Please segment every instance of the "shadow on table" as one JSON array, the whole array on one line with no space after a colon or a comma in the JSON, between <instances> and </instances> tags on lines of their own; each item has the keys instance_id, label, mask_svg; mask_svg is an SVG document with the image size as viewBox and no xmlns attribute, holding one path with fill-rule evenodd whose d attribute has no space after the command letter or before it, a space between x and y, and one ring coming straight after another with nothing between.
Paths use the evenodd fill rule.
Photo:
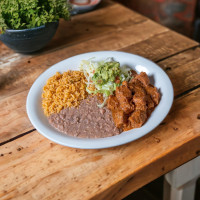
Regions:
<instances>
[{"instance_id":1,"label":"shadow on table","mask_svg":"<svg viewBox=\"0 0 200 200\"><path fill-rule=\"evenodd\" d=\"M122 200L162 200L163 198L163 188L164 176L162 176L157 179L146 185L141 188L128 196ZM200 177L197 181L196 187L195 198L194 200L200 200Z\"/></svg>"}]
</instances>

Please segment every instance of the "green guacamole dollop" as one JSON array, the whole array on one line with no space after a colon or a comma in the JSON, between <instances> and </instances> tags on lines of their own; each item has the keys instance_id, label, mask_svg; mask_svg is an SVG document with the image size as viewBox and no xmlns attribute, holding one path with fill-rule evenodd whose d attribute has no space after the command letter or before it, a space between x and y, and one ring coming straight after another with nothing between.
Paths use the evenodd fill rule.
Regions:
<instances>
[{"instance_id":1,"label":"green guacamole dollop","mask_svg":"<svg viewBox=\"0 0 200 200\"><path fill-rule=\"evenodd\" d=\"M107 62L97 68L92 78L93 83L100 85L103 85L109 82L115 82L117 77L119 77L121 73L120 67L120 63L119 62L111 61L112 62Z\"/></svg>"}]
</instances>

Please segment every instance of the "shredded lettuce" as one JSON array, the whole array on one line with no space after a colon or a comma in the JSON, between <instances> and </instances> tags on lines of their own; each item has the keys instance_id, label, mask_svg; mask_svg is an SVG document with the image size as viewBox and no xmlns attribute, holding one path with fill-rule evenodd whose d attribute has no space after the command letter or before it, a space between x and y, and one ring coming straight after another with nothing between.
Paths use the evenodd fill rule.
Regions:
<instances>
[{"instance_id":1,"label":"shredded lettuce","mask_svg":"<svg viewBox=\"0 0 200 200\"><path fill-rule=\"evenodd\" d=\"M93 77L99 74L95 74L95 72L104 73L108 71L106 71L106 65L110 65L118 63L114 61L113 58L108 58L99 62L94 60L96 58L91 58L87 60L82 60L79 67L80 71L82 71L84 74L86 78L86 91L90 94L95 94L100 93L104 96L103 97L104 100L102 104L98 105L99 107L103 107L105 104L109 96L113 94L116 89L116 87L120 86L123 81L129 81L131 78L131 69L126 66L119 67L119 70L117 67L117 69L119 72L113 80L113 76L112 79L111 79L98 84L98 81L93 81L95 77ZM92 88L96 88L94 90L90 90L91 86L95 86ZM104 72L101 71L104 69L104 65L105 67L105 68ZM116 74L114 70L112 74ZM119 79L118 80L117 82L115 78Z\"/></svg>"}]
</instances>

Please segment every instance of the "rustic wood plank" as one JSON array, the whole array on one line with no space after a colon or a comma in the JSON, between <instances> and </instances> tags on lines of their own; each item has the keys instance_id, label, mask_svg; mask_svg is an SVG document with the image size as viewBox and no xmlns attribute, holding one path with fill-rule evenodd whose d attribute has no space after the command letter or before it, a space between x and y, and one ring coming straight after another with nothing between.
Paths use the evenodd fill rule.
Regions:
<instances>
[{"instance_id":1,"label":"rustic wood plank","mask_svg":"<svg viewBox=\"0 0 200 200\"><path fill-rule=\"evenodd\" d=\"M26 90L16 94L9 97L5 98L0 101L0 106L2 109L0 115L0 124L1 128L0 133L0 143L4 142L16 136L33 128L27 117L25 106L26 102L26 97L28 93L28 89L32 83L27 81L32 81L30 75L33 76L35 72L35 79L38 75L38 71L34 72L33 70L36 65L32 63L32 67L30 68L26 66L18 73L14 72L19 80L20 78L20 74L23 82L20 84L20 88L17 87L17 90ZM178 95L185 91L194 87L199 84L199 70L198 70L200 63L199 55L200 53L200 47L193 50L189 50L162 61L158 63L168 74L171 79L174 86L175 95ZM36 67L37 70L40 70L40 74L44 69L41 67ZM167 47L162 46L160 52L161 52L163 48L166 53ZM138 53L143 53L143 48ZM160 59L159 54L156 58L159 60ZM8 111L12 110L12 116ZM13 115L16 118L14 118L18 120L13 120ZM5 105L9 105L9 109L5 106ZM9 125L7 125L7 121L10 121ZM18 67L17 71L22 68ZM45 59L41 62L45 63ZM193 70L191 70L191 66L193 66ZM134 48L131 45L130 49ZM151 57L151 51L149 57ZM27 65L31 64L31 63L27 63Z\"/></svg>"},{"instance_id":2,"label":"rustic wood plank","mask_svg":"<svg viewBox=\"0 0 200 200\"><path fill-rule=\"evenodd\" d=\"M167 56L171 56L176 53L199 45L199 43L188 38L173 31L167 31L169 32L164 32L155 36L149 38L145 40L127 47L123 48L122 51L125 51L130 53L137 54L152 60L157 61L169 57Z\"/></svg>"},{"instance_id":3,"label":"rustic wood plank","mask_svg":"<svg viewBox=\"0 0 200 200\"><path fill-rule=\"evenodd\" d=\"M145 185L156 179L179 166L200 155L199 153L199 149L200 137L197 138L194 138L183 146L183 145L178 147L174 151L170 152L164 158L160 158L160 160L150 164L145 167L145 169L142 169L138 171L133 175L129 176L118 184L115 185L100 194L98 194L98 197L90 198L100 200L105 199L120 200L125 197L139 189ZM154 139L158 140L160 139L156 138ZM181 158L179 160L179 158L181 154Z\"/></svg>"},{"instance_id":4,"label":"rustic wood plank","mask_svg":"<svg viewBox=\"0 0 200 200\"><path fill-rule=\"evenodd\" d=\"M143 16L138 14L119 4L112 4L114 5L95 11L97 12L91 12L79 15L72 17L72 21L68 22L61 20L61 23L54 38L44 50L45 51L51 49L55 49L60 48L64 46L71 46L72 44L76 44L86 40L98 37L105 33L109 34L113 32L113 31L122 30L126 27L148 20L148 19Z\"/></svg>"},{"instance_id":5,"label":"rustic wood plank","mask_svg":"<svg viewBox=\"0 0 200 200\"><path fill-rule=\"evenodd\" d=\"M158 63L168 74L171 80L174 87L174 92L175 96L179 95L184 92L191 89L191 88L196 87L200 84L200 78L199 80L200 74L200 48L195 48L197 49L192 49L185 52L179 54L173 57L171 57Z\"/></svg>"},{"instance_id":6,"label":"rustic wood plank","mask_svg":"<svg viewBox=\"0 0 200 200\"><path fill-rule=\"evenodd\" d=\"M144 22L125 28L122 30L114 32L111 34L107 34L97 37L99 38L92 39L82 43L58 50L55 52L50 52L46 54L42 54L32 58L28 57L29 58L19 59L18 62L10 60L8 66L6 61L6 64L1 64L0 71L0 99L10 96L25 90L29 89L35 79L45 70L50 66L62 60L80 53L84 53L89 51L108 50L117 50L126 46L136 43L140 42L152 36L169 30L151 21L144 21Z\"/></svg>"},{"instance_id":7,"label":"rustic wood plank","mask_svg":"<svg viewBox=\"0 0 200 200\"><path fill-rule=\"evenodd\" d=\"M84 150L69 148L55 144L46 139L35 131L35 132L13 141L0 147L0 182L1 186L0 191L0 198L3 199L53 199L57 198L78 199L120 199L161 175L191 159L200 154L199 144L200 140L200 127L198 117L200 104L199 100L200 96L200 90L198 89L185 96L176 100L170 113L163 123L153 131L140 139L131 143L121 146L113 148L100 150Z\"/></svg>"},{"instance_id":8,"label":"rustic wood plank","mask_svg":"<svg viewBox=\"0 0 200 200\"><path fill-rule=\"evenodd\" d=\"M15 95L10 98L7 98L4 102L3 100L0 104L2 107L0 114L0 121L1 133L4 138L4 140L0 140L0 144L1 143L27 131L28 131L33 128L28 118L26 111L26 99L28 90L23 92L21 92L20 95Z\"/></svg>"},{"instance_id":9,"label":"rustic wood plank","mask_svg":"<svg viewBox=\"0 0 200 200\"><path fill-rule=\"evenodd\" d=\"M105 7L104 9L99 9L94 12L90 12L83 14L77 15L72 17L71 21L67 21L61 20L57 31L54 37L44 49L34 54L27 56L30 57L34 57L39 54L47 53L49 51L54 51L57 49L76 44L102 35L106 33L108 34L114 31L121 30L125 27L142 22L148 19L143 16L138 14L119 4L115 3ZM25 55L15 53L0 42L0 64L4 63L9 62L10 57L14 53L17 58L17 60L22 59Z\"/></svg>"}]
</instances>

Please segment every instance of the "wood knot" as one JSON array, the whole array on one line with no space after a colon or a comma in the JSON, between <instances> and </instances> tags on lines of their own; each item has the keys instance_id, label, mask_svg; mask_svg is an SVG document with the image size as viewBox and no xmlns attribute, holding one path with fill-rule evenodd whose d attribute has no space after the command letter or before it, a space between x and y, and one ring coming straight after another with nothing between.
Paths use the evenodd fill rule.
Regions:
<instances>
[{"instance_id":1,"label":"wood knot","mask_svg":"<svg viewBox=\"0 0 200 200\"><path fill-rule=\"evenodd\" d=\"M53 147L55 144L54 143L50 143L50 147Z\"/></svg>"},{"instance_id":2,"label":"wood knot","mask_svg":"<svg viewBox=\"0 0 200 200\"><path fill-rule=\"evenodd\" d=\"M197 119L200 119L200 114L198 114L197 117Z\"/></svg>"},{"instance_id":3,"label":"wood knot","mask_svg":"<svg viewBox=\"0 0 200 200\"><path fill-rule=\"evenodd\" d=\"M158 143L160 143L161 140L158 138L154 137L155 141Z\"/></svg>"},{"instance_id":4,"label":"wood knot","mask_svg":"<svg viewBox=\"0 0 200 200\"><path fill-rule=\"evenodd\" d=\"M176 131L179 129L175 127L173 129Z\"/></svg>"},{"instance_id":5,"label":"wood knot","mask_svg":"<svg viewBox=\"0 0 200 200\"><path fill-rule=\"evenodd\" d=\"M128 179L127 182L127 183L133 180L134 177L132 177Z\"/></svg>"},{"instance_id":6,"label":"wood knot","mask_svg":"<svg viewBox=\"0 0 200 200\"><path fill-rule=\"evenodd\" d=\"M24 147L19 147L18 146L17 151L21 151L23 148Z\"/></svg>"},{"instance_id":7,"label":"wood knot","mask_svg":"<svg viewBox=\"0 0 200 200\"><path fill-rule=\"evenodd\" d=\"M165 67L167 68L164 70L169 71L171 70L171 67Z\"/></svg>"}]
</instances>

